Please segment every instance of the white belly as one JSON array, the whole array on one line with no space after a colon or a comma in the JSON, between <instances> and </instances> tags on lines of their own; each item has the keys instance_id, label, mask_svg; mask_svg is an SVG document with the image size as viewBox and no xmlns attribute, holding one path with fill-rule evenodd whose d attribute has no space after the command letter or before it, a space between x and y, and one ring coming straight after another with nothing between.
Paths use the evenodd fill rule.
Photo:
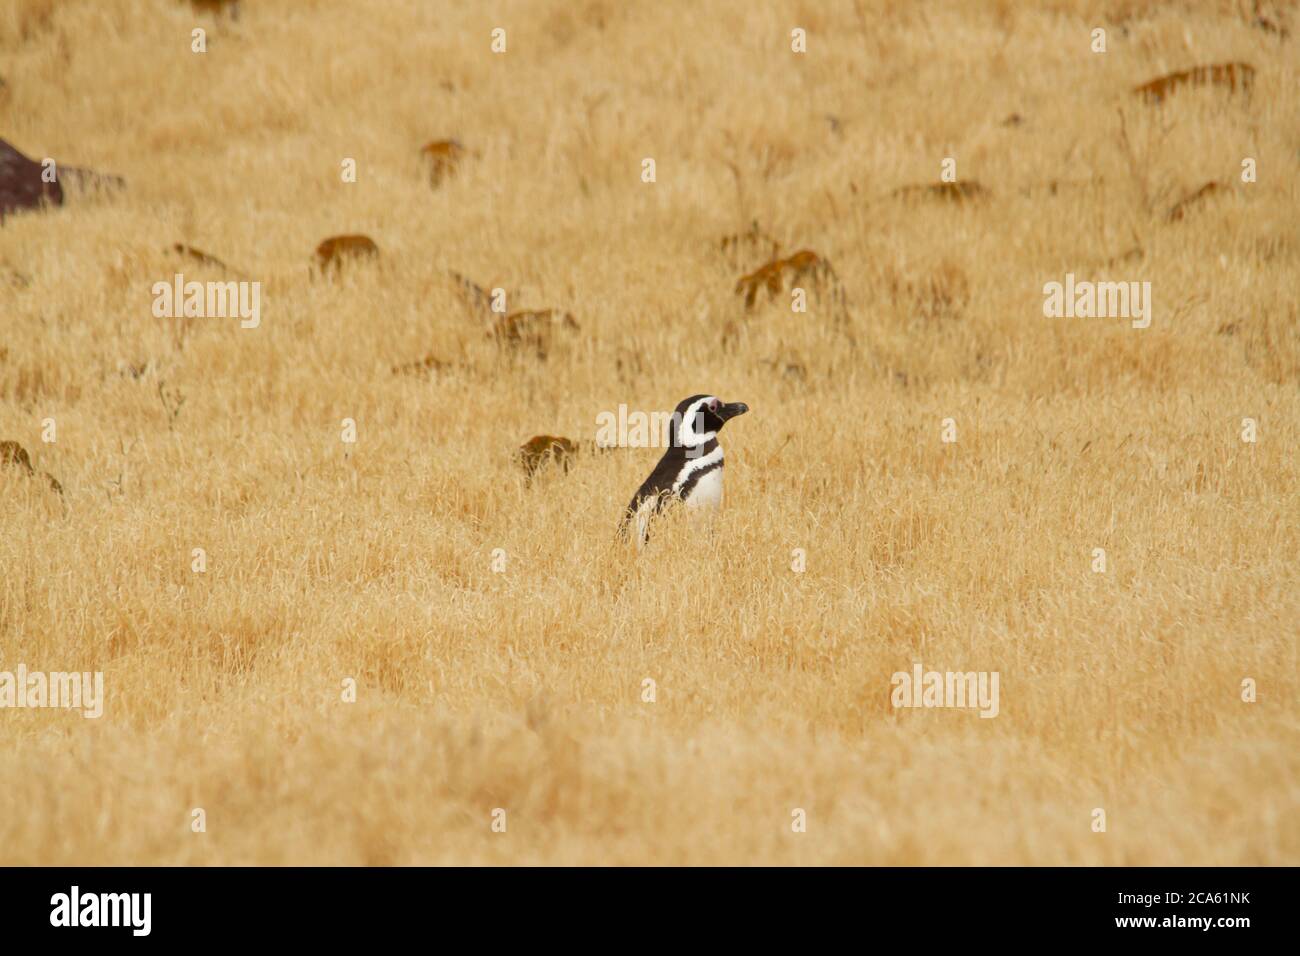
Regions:
<instances>
[{"instance_id":1,"label":"white belly","mask_svg":"<svg viewBox=\"0 0 1300 956\"><path fill-rule=\"evenodd\" d=\"M721 505L723 484L723 468L719 467L714 469L701 477L686 500L687 508L716 508Z\"/></svg>"}]
</instances>

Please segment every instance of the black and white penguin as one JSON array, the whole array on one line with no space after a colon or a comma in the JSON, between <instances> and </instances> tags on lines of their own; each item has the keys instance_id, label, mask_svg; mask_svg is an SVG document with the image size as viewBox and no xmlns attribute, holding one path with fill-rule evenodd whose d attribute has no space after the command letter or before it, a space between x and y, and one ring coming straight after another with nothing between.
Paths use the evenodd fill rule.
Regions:
<instances>
[{"instance_id":1,"label":"black and white penguin","mask_svg":"<svg viewBox=\"0 0 1300 956\"><path fill-rule=\"evenodd\" d=\"M716 436L727 421L748 411L748 406L740 402L727 404L710 395L694 395L678 404L669 423L668 448L656 467L638 489L627 507L620 525L620 531L625 537L632 528L639 548L646 543L650 519L672 501L681 500L690 508L717 508L721 505L724 458Z\"/></svg>"}]
</instances>

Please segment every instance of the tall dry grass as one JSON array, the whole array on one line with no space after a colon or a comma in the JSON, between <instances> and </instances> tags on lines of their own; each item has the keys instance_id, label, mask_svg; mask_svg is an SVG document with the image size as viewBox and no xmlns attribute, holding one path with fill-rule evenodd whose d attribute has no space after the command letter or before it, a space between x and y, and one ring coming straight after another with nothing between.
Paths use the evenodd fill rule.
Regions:
<instances>
[{"instance_id":1,"label":"tall dry grass","mask_svg":"<svg viewBox=\"0 0 1300 956\"><path fill-rule=\"evenodd\" d=\"M1296 36L1281 40L1230 3L985 4L244 2L237 21L160 0L17 2L0 10L0 133L28 153L126 176L124 193L72 193L64 208L9 218L0 230L0 438L19 441L64 490L0 469L0 669L104 670L108 700L100 720L47 710L0 710L0 862L117 864L450 863L1293 864L1300 862L1296 657L1300 379ZM726 429L727 507L706 524L669 519L640 557L612 538L620 511L658 453L623 449L525 480L511 453L534 433L593 439L600 411L663 409L700 390L752 406ZM825 294L796 316L785 293L746 311L733 286L771 252L720 246L756 221L789 252L808 247L833 264L852 316L837 322ZM149 287L174 275L222 280L221 270L170 253L176 241L204 250L263 283L263 321L154 319ZM890 674L925 667L1001 673L1001 715L891 709ZM1042 317L1042 286L1067 274L1153 283L1154 323ZM513 290L509 308L571 311L580 329L555 329L543 358L493 342L447 272ZM1253 93L1183 89L1158 107L1132 96L1133 86L1179 69L1238 60L1256 67ZM370 235L381 255L320 280L309 267L319 241L345 232ZM985 191L967 203L893 194L937 179L943 156ZM420 146L445 138L467 150L434 189ZM1231 185L1170 223L1169 208L1211 179ZM391 371L428 355L444 364L421 375ZM791 27L809 30L808 55L790 53ZM1088 51L1093 27L1108 28L1108 54ZM189 52L194 25L208 29L209 53ZM488 52L494 26L507 28L507 54ZM1258 183L1240 183L1242 157L1258 160ZM342 158L358 160L358 182L340 183ZM642 158L656 158L658 182L640 182ZM342 419L356 419L358 443L340 442ZM791 832L792 809L807 810L808 832ZM1272 14L1300 29L1294 4Z\"/></svg>"}]
</instances>

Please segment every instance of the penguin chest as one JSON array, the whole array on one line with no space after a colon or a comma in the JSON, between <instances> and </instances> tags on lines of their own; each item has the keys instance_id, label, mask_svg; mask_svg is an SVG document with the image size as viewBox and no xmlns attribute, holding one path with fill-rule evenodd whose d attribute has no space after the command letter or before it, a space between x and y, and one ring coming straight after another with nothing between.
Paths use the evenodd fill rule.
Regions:
<instances>
[{"instance_id":1,"label":"penguin chest","mask_svg":"<svg viewBox=\"0 0 1300 956\"><path fill-rule=\"evenodd\" d=\"M723 488L723 468L718 466L703 474L695 484L685 502L688 508L716 508L721 505Z\"/></svg>"}]
</instances>

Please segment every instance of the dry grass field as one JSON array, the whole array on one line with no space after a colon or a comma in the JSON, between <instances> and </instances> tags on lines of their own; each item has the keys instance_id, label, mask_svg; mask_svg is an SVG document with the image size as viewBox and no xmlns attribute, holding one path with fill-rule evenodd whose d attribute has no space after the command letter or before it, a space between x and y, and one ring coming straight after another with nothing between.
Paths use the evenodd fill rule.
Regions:
<instances>
[{"instance_id":1,"label":"dry grass field","mask_svg":"<svg viewBox=\"0 0 1300 956\"><path fill-rule=\"evenodd\" d=\"M32 471L0 463L0 670L103 671L105 712L0 708L0 864L1300 864L1300 12L1291 3L243 0L237 18L169 0L8 0L0 7L0 137L41 158L124 176L125 189L69 186L61 207L14 213L0 226L0 439L19 442ZM726 506L710 520L669 515L640 554L613 533L654 448L591 452L599 414L667 410L694 392L747 403L723 435ZM1001 710L894 709L890 676L915 665L998 672ZM1152 322L1044 316L1044 283L1076 279L1151 282ZM153 283L186 280L261 282L261 317L155 318ZM1226 62L1254 67L1251 89L1186 84L1156 103L1132 91L1173 71ZM491 334L491 313L451 273L507 293L508 310L557 310L534 337ZM736 282L774 257L811 249L831 268L757 292L751 308ZM567 471L548 464L528 480L515 450L535 434L587 443ZM362 233L379 254L313 266L323 238ZM808 287L808 311L791 309L791 281ZM221 260L232 270L173 250L177 242ZM791 29L807 30L807 53L791 51ZM207 52L191 52L191 30L206 29Z\"/></svg>"}]
</instances>

